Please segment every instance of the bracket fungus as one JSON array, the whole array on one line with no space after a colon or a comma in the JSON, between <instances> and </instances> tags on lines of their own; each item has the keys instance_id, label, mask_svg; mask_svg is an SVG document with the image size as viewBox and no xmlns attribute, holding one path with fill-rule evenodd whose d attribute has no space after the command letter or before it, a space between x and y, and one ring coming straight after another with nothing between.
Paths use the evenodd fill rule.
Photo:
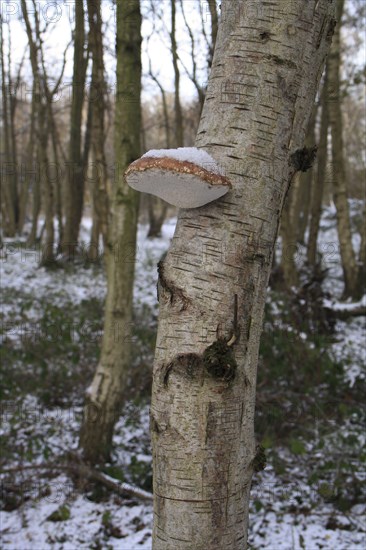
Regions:
<instances>
[{"instance_id":1,"label":"bracket fungus","mask_svg":"<svg viewBox=\"0 0 366 550\"><path fill-rule=\"evenodd\" d=\"M138 191L154 195L179 208L197 208L209 203L225 195L232 187L230 182L223 173L223 169L216 162L206 151L192 147L185 148L153 150L146 153L139 159L130 164L125 173L126 180L129 186Z\"/></svg>"}]
</instances>

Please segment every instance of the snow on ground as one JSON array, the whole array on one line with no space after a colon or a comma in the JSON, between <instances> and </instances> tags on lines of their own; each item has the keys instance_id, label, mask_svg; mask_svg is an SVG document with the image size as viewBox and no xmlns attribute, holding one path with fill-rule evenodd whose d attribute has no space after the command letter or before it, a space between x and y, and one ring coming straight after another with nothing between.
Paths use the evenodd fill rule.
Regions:
<instances>
[{"instance_id":1,"label":"snow on ground","mask_svg":"<svg viewBox=\"0 0 366 550\"><path fill-rule=\"evenodd\" d=\"M1 538L2 548L9 550L42 550L51 549L73 550L77 548L90 549L105 548L116 550L151 549L151 539L152 509L150 505L134 503L124 503L122 499L116 498L101 503L93 502L76 493L69 479L63 475L53 479L49 485L51 489L50 493L39 500L34 501L11 513L2 512L1 525ZM47 518L59 508L61 502L70 509L70 519L63 521L52 521ZM38 490L33 486L32 491L36 498Z\"/></svg>"},{"instance_id":2,"label":"snow on ground","mask_svg":"<svg viewBox=\"0 0 366 550\"><path fill-rule=\"evenodd\" d=\"M30 479L35 481L29 485L29 476L23 473L20 482L28 483L23 489L29 497L23 505L12 511L1 511L1 548L8 550L54 550L94 549L133 550L151 548L152 506L134 499L110 495L100 502L96 502L75 490L69 479L63 475L51 478L39 477L32 470ZM300 466L295 466L288 479L280 478L270 466L254 477L250 510L250 545L255 550L308 550L327 549L350 550L366 547L364 516L366 507L358 504L346 513L336 511L332 505L325 503L309 485ZM69 303L78 304L93 297L103 300L107 291L103 269L83 268L69 271L65 269L50 271L38 267L37 251L28 252L23 242L16 248L7 242L0 265L1 283L6 292L2 314L3 322L18 320L38 320L42 315L42 302L52 296L52 302L67 308ZM40 464L45 460L44 451L45 440L51 457L61 450L76 447L81 413L81 407L50 409L41 406L32 395L23 399L20 410L7 410L2 419L1 436L16 434L18 445L26 447L28 440L35 442L31 458L22 457L22 465ZM147 226L140 226L138 232L134 296L135 308L147 306L151 312L157 313L156 288L157 277L156 264L167 249L174 232L175 218L165 222L162 239L146 239ZM133 460L148 464L151 460L149 437L149 407L130 404L116 426L114 462L124 471ZM347 368L345 374L351 386L357 378L365 378L364 318L338 322L335 341L331 346L335 359L346 359ZM323 259L329 269L326 286L340 297L342 291L341 272L333 207L326 209L323 217L320 248L326 253ZM69 519L57 522L46 519L61 506L66 505L70 511ZM86 243L90 222L84 219L82 234ZM16 299L11 299L11 290L20 293ZM25 308L21 301L28 298L29 307ZM14 331L10 329L5 336L14 337ZM359 246L359 237L355 235L355 244ZM16 466L10 462L9 468Z\"/></svg>"}]
</instances>

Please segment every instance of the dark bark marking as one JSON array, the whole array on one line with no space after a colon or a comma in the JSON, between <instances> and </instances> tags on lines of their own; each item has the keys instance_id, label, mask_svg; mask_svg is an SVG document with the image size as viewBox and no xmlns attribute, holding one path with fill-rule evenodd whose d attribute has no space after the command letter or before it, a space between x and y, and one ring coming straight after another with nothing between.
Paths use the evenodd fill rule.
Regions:
<instances>
[{"instance_id":1,"label":"dark bark marking","mask_svg":"<svg viewBox=\"0 0 366 550\"><path fill-rule=\"evenodd\" d=\"M260 33L260 38L264 43L268 42L268 41L270 38L270 33L265 31L265 32Z\"/></svg>"},{"instance_id":2,"label":"dark bark marking","mask_svg":"<svg viewBox=\"0 0 366 550\"><path fill-rule=\"evenodd\" d=\"M288 100L289 101L294 101L296 97L296 91L295 84L292 82L288 82L285 77L284 77L278 73L277 78L278 86L282 93L284 98Z\"/></svg>"},{"instance_id":3,"label":"dark bark marking","mask_svg":"<svg viewBox=\"0 0 366 550\"><path fill-rule=\"evenodd\" d=\"M240 335L240 331L238 323L238 297L235 293L234 300L233 329L229 338L222 338L218 337L219 331L219 324L216 332L217 336L217 340L207 347L202 354L190 353L176 355L171 362L161 367L161 381L164 387L167 389L170 375L173 369L179 371L185 375L191 380L200 372L203 384L203 375L205 371L213 378L228 382L232 381L236 376L237 365L232 348L237 341Z\"/></svg>"},{"instance_id":4,"label":"dark bark marking","mask_svg":"<svg viewBox=\"0 0 366 550\"><path fill-rule=\"evenodd\" d=\"M232 381L235 377L237 368L237 364L231 347L227 343L226 339L220 338L204 350L202 357L203 362L206 372L213 378L226 381Z\"/></svg>"},{"instance_id":5,"label":"dark bark marking","mask_svg":"<svg viewBox=\"0 0 366 550\"><path fill-rule=\"evenodd\" d=\"M337 23L337 21L333 16L329 21L325 39L327 43L331 42ZM327 20L326 16L324 16L323 19L320 30L318 39L316 45L316 49L319 49L322 39L324 35L324 30Z\"/></svg>"},{"instance_id":6,"label":"dark bark marking","mask_svg":"<svg viewBox=\"0 0 366 550\"><path fill-rule=\"evenodd\" d=\"M326 41L329 42L331 41L336 28L337 22L335 18L331 18L331 19L328 26L326 37Z\"/></svg>"},{"instance_id":7,"label":"dark bark marking","mask_svg":"<svg viewBox=\"0 0 366 550\"><path fill-rule=\"evenodd\" d=\"M308 170L312 167L317 153L317 147L316 145L310 148L305 147L301 149L296 150L293 154L291 154L290 160L290 164L294 167L296 171L306 172Z\"/></svg>"},{"instance_id":8,"label":"dark bark marking","mask_svg":"<svg viewBox=\"0 0 366 550\"><path fill-rule=\"evenodd\" d=\"M240 329L238 323L238 298L237 294L235 294L234 299L234 310L233 327L233 331L231 337L226 341L229 348L233 346L235 342L239 339L240 333Z\"/></svg>"},{"instance_id":9,"label":"dark bark marking","mask_svg":"<svg viewBox=\"0 0 366 550\"><path fill-rule=\"evenodd\" d=\"M183 289L177 286L171 281L168 280L165 276L165 267L164 260L160 260L158 263L158 274L157 297L159 302L160 297L160 293L159 288L163 289L166 292L170 295L169 301L170 305L174 305L174 303L178 298L181 302L181 307L180 311L185 311L188 307L191 301L184 293Z\"/></svg>"},{"instance_id":10,"label":"dark bark marking","mask_svg":"<svg viewBox=\"0 0 366 550\"><path fill-rule=\"evenodd\" d=\"M297 69L297 65L293 61L285 59L282 58L276 55L270 55L269 54L268 59L274 61L275 64L281 66L285 66L292 69Z\"/></svg>"},{"instance_id":11,"label":"dark bark marking","mask_svg":"<svg viewBox=\"0 0 366 550\"><path fill-rule=\"evenodd\" d=\"M187 376L188 378L193 379L197 373L197 372L201 370L202 363L202 359L200 355L193 353L189 353L185 354L180 354L173 358L173 360L169 364L161 366L162 382L164 387L168 387L169 377L173 369L181 372Z\"/></svg>"},{"instance_id":12,"label":"dark bark marking","mask_svg":"<svg viewBox=\"0 0 366 550\"><path fill-rule=\"evenodd\" d=\"M250 316L248 320L247 333L247 341L249 341L250 335L251 326L252 322L252 317Z\"/></svg>"},{"instance_id":13,"label":"dark bark marking","mask_svg":"<svg viewBox=\"0 0 366 550\"><path fill-rule=\"evenodd\" d=\"M160 433L160 429L158 423L153 415L151 411L150 412L150 430L158 434Z\"/></svg>"},{"instance_id":14,"label":"dark bark marking","mask_svg":"<svg viewBox=\"0 0 366 550\"><path fill-rule=\"evenodd\" d=\"M214 412L214 408L212 402L208 402L207 419L206 426L205 441L206 445L208 441L216 432L217 428L217 424L216 417L212 413Z\"/></svg>"}]
</instances>

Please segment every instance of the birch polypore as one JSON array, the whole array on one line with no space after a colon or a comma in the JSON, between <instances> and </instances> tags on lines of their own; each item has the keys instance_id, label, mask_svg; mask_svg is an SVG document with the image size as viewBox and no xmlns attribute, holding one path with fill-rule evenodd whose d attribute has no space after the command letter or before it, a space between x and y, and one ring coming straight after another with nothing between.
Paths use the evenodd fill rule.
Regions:
<instances>
[{"instance_id":1,"label":"birch polypore","mask_svg":"<svg viewBox=\"0 0 366 550\"><path fill-rule=\"evenodd\" d=\"M227 193L231 187L230 181L222 174L222 170L212 157L205 152L194 148L180 148L169 150L151 150L129 166L125 174L126 180L130 187L136 190L154 195L179 208L195 208L200 207L221 197Z\"/></svg>"},{"instance_id":2,"label":"birch polypore","mask_svg":"<svg viewBox=\"0 0 366 550\"><path fill-rule=\"evenodd\" d=\"M222 166L233 187L224 197L201 208L180 210L172 244L164 261L159 263L159 288L160 310L153 378L151 416L154 474L154 517L153 550L189 549L222 550L242 550L246 548L249 494L256 453L254 430L255 391L259 344L268 278L283 202L296 169L293 159L300 158L305 136L305 132L334 27L333 2L328 0L278 0L266 1L222 0L221 19L207 94L195 146L205 150ZM210 371L207 365L207 355L215 368Z\"/></svg>"}]
</instances>

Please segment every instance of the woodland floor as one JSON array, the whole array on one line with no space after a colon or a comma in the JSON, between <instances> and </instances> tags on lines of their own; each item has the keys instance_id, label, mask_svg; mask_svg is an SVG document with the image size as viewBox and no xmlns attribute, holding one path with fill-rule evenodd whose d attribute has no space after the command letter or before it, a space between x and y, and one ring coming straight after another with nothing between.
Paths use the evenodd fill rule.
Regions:
<instances>
[{"instance_id":1,"label":"woodland floor","mask_svg":"<svg viewBox=\"0 0 366 550\"><path fill-rule=\"evenodd\" d=\"M122 498L93 483L77 488L65 473L40 467L54 462L69 449L76 449L84 392L91 381L98 359L106 285L102 263L89 264L83 256L69 265L50 270L39 268L37 249L31 253L21 241L6 241L1 264L2 305L1 316L2 371L1 408L1 549L28 550L108 549L129 550L151 548L152 507L133 498ZM275 550L326 549L349 550L366 547L365 504L365 410L363 389L365 380L365 316L336 321L324 313L323 304L335 305L342 291L341 271L334 208L329 206L322 217L320 248L326 272L322 291L317 283L290 294L281 291L279 284L269 290L259 366L256 433L267 454L267 468L254 475L250 511L250 548ZM173 218L164 225L162 239L146 240L147 226L139 227L134 300L134 323L129 333L135 346L125 404L116 428L113 462L103 470L111 476L151 492L152 482L149 431L149 400L151 369L157 322L156 265L168 246L176 225ZM359 246L358 228L361 204L353 200L351 208L355 232L355 247ZM304 250L300 245L297 257L302 279L306 283L308 275L302 267ZM90 221L84 220L82 236L87 241Z\"/></svg>"}]
</instances>

